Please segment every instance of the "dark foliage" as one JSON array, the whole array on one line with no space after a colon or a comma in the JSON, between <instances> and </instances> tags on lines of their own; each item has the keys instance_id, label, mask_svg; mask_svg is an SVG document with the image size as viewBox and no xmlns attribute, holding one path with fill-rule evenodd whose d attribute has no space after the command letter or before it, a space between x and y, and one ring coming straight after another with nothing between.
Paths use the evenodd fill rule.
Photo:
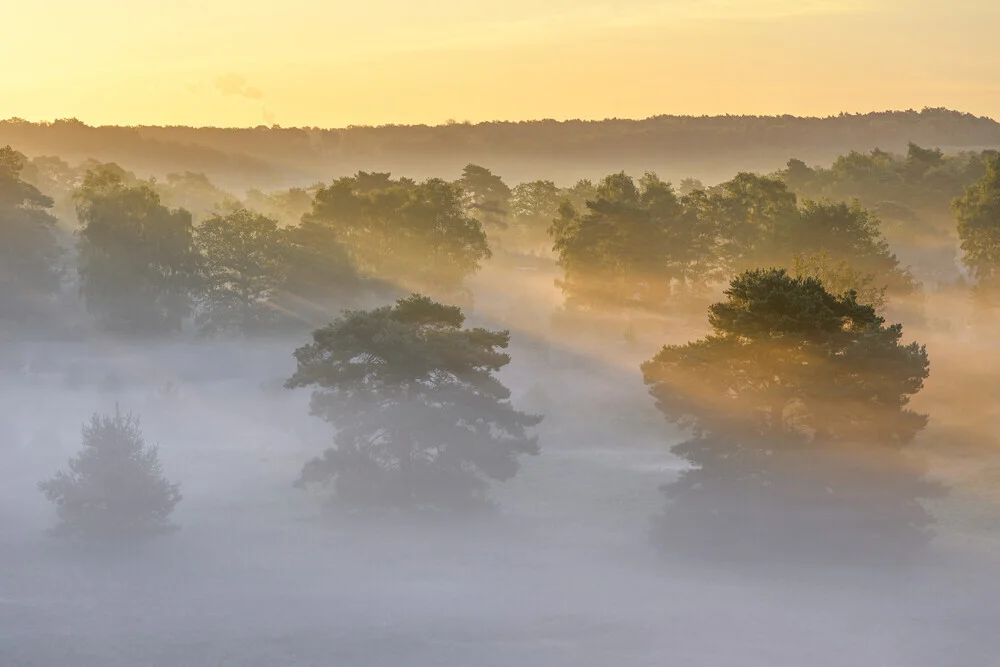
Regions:
<instances>
[{"instance_id":1,"label":"dark foliage","mask_svg":"<svg viewBox=\"0 0 1000 667\"><path fill-rule=\"evenodd\" d=\"M437 508L466 509L483 504L488 486L485 479L507 480L518 471L518 455L538 453L537 441L525 432L542 418L515 411L510 402L510 391L493 375L511 361L503 351L509 344L508 332L462 328L464 316L459 308L440 304L417 294L394 304L373 310L348 312L334 323L313 333L313 342L296 351L298 370L286 385L291 388L315 386L311 412L337 427L334 446L304 467L299 483L304 486L332 484L339 499L348 504L405 508Z\"/></svg>"},{"instance_id":2,"label":"dark foliage","mask_svg":"<svg viewBox=\"0 0 1000 667\"><path fill-rule=\"evenodd\" d=\"M871 307L857 303L854 294L832 295L812 278L791 278L781 270L756 270L737 275L726 292L727 300L710 307L709 320L714 333L696 342L665 347L641 368L646 382L666 419L690 429L693 437L673 449L693 466L665 489L670 500L667 513L657 526L659 536L667 547L705 549L718 557L756 555L832 558L877 554L906 554L927 538L930 519L919 500L937 493L937 487L925 479L920 465L901 452L928 420L907 408L910 397L921 389L929 367L925 349L915 343L901 345L901 326L887 326Z\"/></svg>"},{"instance_id":3,"label":"dark foliage","mask_svg":"<svg viewBox=\"0 0 1000 667\"><path fill-rule=\"evenodd\" d=\"M179 330L184 320L193 311L193 293L198 285L199 259L195 246L191 215L182 209L172 210L162 205L158 196L149 184L126 185L121 175L106 167L88 173L77 195L77 214L81 224L79 244L79 264L80 288L88 309L102 329L122 334L137 335L161 334Z\"/></svg>"}]
</instances>

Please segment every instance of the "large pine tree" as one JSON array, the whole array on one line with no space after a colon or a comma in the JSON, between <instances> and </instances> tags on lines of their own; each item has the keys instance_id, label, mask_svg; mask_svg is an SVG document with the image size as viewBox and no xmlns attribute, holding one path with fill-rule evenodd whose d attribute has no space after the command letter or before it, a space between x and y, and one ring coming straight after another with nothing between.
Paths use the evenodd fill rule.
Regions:
<instances>
[{"instance_id":1,"label":"large pine tree","mask_svg":"<svg viewBox=\"0 0 1000 667\"><path fill-rule=\"evenodd\" d=\"M337 497L347 503L399 507L466 508L484 501L489 479L506 480L518 471L518 455L538 453L537 441L526 432L542 418L516 411L510 403L510 391L493 375L509 363L509 332L463 328L464 316L458 307L441 305L423 296L415 295L374 310L349 312L335 322L313 333L313 342L296 351L298 370L286 385L291 388L313 386L312 413L337 427L334 446L305 466L299 482L304 486L333 484Z\"/></svg>"},{"instance_id":2,"label":"large pine tree","mask_svg":"<svg viewBox=\"0 0 1000 667\"><path fill-rule=\"evenodd\" d=\"M925 349L916 343L901 344L901 325L886 326L871 306L859 304L853 292L838 296L828 293L815 278L792 278L780 269L745 271L732 281L724 301L710 306L711 335L688 344L666 346L641 369L659 408L670 421L690 429L692 437L673 449L693 466L665 489L671 503L659 529L662 540L677 547L702 546L724 552L868 553L868 546L907 550L926 538L930 518L919 501L938 489L924 478L924 470L901 451L926 424L926 417L907 408L910 397L921 389L930 367Z\"/></svg>"}]
</instances>

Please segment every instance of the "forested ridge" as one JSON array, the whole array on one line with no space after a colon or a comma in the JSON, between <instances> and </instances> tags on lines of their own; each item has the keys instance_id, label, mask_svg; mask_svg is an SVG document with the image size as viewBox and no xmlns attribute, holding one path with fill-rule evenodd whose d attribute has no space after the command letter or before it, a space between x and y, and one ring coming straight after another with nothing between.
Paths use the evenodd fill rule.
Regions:
<instances>
[{"instance_id":1,"label":"forested ridge","mask_svg":"<svg viewBox=\"0 0 1000 667\"><path fill-rule=\"evenodd\" d=\"M878 147L888 151L903 151L908 142L954 150L1000 146L1000 122L938 107L918 111L887 111L826 117L764 116L657 116L641 120L626 119L466 123L456 122L437 126L417 125L353 126L338 129L265 127L227 128L90 126L71 118L36 124L18 119L0 120L0 145L11 144L27 155L59 155L67 160L114 161L147 177L190 168L193 163L221 184L266 187L302 185L354 173L358 169L388 171L415 178L451 175L469 163L486 163L511 181L545 178L568 182L605 175L609 163L630 170L654 169L667 178L690 176L721 181L733 165L742 170L767 171L779 168L792 156L811 162L829 162L841 153Z\"/></svg>"}]
</instances>

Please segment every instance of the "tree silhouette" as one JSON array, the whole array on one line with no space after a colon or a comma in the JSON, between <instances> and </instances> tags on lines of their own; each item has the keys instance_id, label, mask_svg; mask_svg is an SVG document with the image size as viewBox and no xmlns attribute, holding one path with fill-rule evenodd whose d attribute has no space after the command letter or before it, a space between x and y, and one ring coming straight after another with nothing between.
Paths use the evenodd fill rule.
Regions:
<instances>
[{"instance_id":1,"label":"tree silhouette","mask_svg":"<svg viewBox=\"0 0 1000 667\"><path fill-rule=\"evenodd\" d=\"M349 312L335 322L313 333L313 342L295 351L299 368L286 385L290 388L314 386L311 412L338 427L333 447L306 465L298 482L303 486L333 484L337 497L348 504L462 509L483 503L488 486L486 479L505 480L517 474L519 454L537 454L537 441L525 432L542 418L515 411L510 402L510 391L493 375L511 361L503 351L509 344L509 332L462 328L464 316L458 307L442 305L417 294L374 310Z\"/></svg>"},{"instance_id":2,"label":"tree silhouette","mask_svg":"<svg viewBox=\"0 0 1000 667\"><path fill-rule=\"evenodd\" d=\"M82 226L79 243L79 270L82 294L89 310L102 328L119 333L136 334L164 333L180 329L183 320L193 309L193 292L197 285L198 265L191 215L182 209L172 210L160 204L159 195L147 184L127 186L120 175L105 167L88 173L77 195L77 212Z\"/></svg>"},{"instance_id":3,"label":"tree silhouette","mask_svg":"<svg viewBox=\"0 0 1000 667\"><path fill-rule=\"evenodd\" d=\"M675 547L705 547L720 554L796 552L808 556L908 550L925 539L930 519L919 499L937 493L937 487L925 479L921 467L900 452L926 424L927 418L906 408L911 396L920 390L929 371L926 350L915 343L901 345L901 325L886 326L871 306L859 304L853 293L833 296L814 278L791 278L782 270L752 270L733 278L724 301L710 306L709 322L713 330L707 337L684 345L669 345L641 367L645 381L666 419L691 430L692 438L672 449L693 466L665 489L670 502L658 530L663 542Z\"/></svg>"},{"instance_id":4,"label":"tree silhouette","mask_svg":"<svg viewBox=\"0 0 1000 667\"><path fill-rule=\"evenodd\" d=\"M215 332L259 333L272 330L282 318L274 299L284 280L286 270L282 235L275 220L241 208L224 215L216 214L198 226L196 244L201 256L202 271L201 310L197 319L205 330Z\"/></svg>"},{"instance_id":5,"label":"tree silhouette","mask_svg":"<svg viewBox=\"0 0 1000 667\"><path fill-rule=\"evenodd\" d=\"M117 407L113 415L94 415L89 423L82 426L83 450L69 462L68 471L60 471L52 478L39 484L40 489L48 499L56 504L59 521L56 531L60 535L102 538L149 535L163 532L172 528L168 518L181 498L178 485L168 482L163 476L157 447L145 443L138 419L130 414L122 414Z\"/></svg>"}]
</instances>

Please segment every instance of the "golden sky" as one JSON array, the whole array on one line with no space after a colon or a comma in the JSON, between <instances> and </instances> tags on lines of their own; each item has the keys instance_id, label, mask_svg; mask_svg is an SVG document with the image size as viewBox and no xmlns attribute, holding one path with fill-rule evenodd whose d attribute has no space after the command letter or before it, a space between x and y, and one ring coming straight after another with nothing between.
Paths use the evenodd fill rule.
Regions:
<instances>
[{"instance_id":1,"label":"golden sky","mask_svg":"<svg viewBox=\"0 0 1000 667\"><path fill-rule=\"evenodd\" d=\"M280 0L1 0L4 32L0 47L0 116L42 120L75 117L92 124L138 124L331 126L503 119L641 117L659 114L771 114L826 115L840 112L945 106L1000 119L999 0Z\"/></svg>"}]
</instances>

